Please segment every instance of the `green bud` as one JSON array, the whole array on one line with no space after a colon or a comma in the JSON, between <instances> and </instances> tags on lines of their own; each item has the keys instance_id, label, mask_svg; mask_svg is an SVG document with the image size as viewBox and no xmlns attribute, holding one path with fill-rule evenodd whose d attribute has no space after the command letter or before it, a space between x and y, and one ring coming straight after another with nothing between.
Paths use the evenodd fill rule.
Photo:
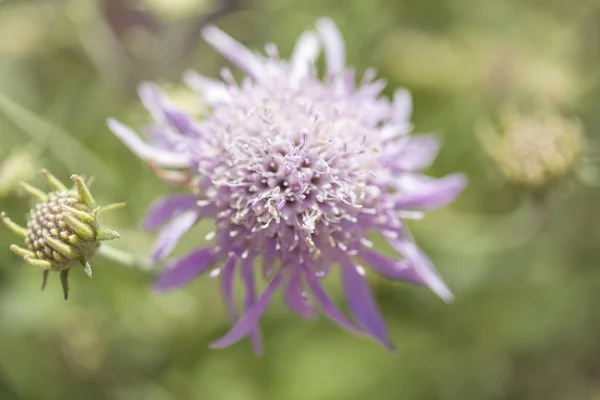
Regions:
<instances>
[{"instance_id":1,"label":"green bud","mask_svg":"<svg viewBox=\"0 0 600 400\"><path fill-rule=\"evenodd\" d=\"M503 113L500 119L501 131L499 135L493 128L484 125L478 132L482 144L487 153L492 157L499 170L509 181L531 187L544 187L556 182L571 174L578 165L580 160L582 149L582 127L577 121L571 120L549 110L542 110L530 116L523 116L511 110Z\"/></svg>"},{"instance_id":2,"label":"green bud","mask_svg":"<svg viewBox=\"0 0 600 400\"><path fill-rule=\"evenodd\" d=\"M25 248L14 245L10 246L11 251L20 256L29 264L43 270L43 290L49 272L60 272L65 301L68 297L68 271L75 267L83 267L87 275L91 277L92 271L88 260L94 256L102 241L119 238L118 232L100 227L98 218L104 212L123 207L125 203L112 204L104 207L97 206L86 184L80 176L73 175L74 186L70 189L46 170L41 171L53 191L46 193L21 181L20 186L39 202L28 213L26 228L20 226L9 219L3 211L0 218L5 225L24 240Z\"/></svg>"}]
</instances>

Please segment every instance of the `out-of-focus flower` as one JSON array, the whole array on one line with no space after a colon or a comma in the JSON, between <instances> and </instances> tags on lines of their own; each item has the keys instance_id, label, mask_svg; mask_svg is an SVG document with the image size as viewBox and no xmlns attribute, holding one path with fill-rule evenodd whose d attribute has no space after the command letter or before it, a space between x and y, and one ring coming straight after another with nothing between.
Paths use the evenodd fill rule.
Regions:
<instances>
[{"instance_id":1,"label":"out-of-focus flower","mask_svg":"<svg viewBox=\"0 0 600 400\"><path fill-rule=\"evenodd\" d=\"M159 0L145 0L140 5L140 6L148 9L161 17L172 19L179 19L188 17L192 14L211 11L214 6L213 2L206 0L174 0L166 2Z\"/></svg>"},{"instance_id":2,"label":"out-of-focus flower","mask_svg":"<svg viewBox=\"0 0 600 400\"><path fill-rule=\"evenodd\" d=\"M36 146L31 145L23 147L17 147L10 152L0 166L0 197L5 197L12 193L18 186L19 180L29 180L37 173L38 169L39 151L36 150Z\"/></svg>"},{"instance_id":3,"label":"out-of-focus flower","mask_svg":"<svg viewBox=\"0 0 600 400\"><path fill-rule=\"evenodd\" d=\"M38 6L31 4L15 4L8 7L0 1L0 14L2 23L0 25L0 52L4 56L25 57L34 55L44 43L44 39L47 34L42 27L47 25L48 21L44 15L44 11ZM13 38L19 37L18 41Z\"/></svg>"},{"instance_id":4,"label":"out-of-focus flower","mask_svg":"<svg viewBox=\"0 0 600 400\"><path fill-rule=\"evenodd\" d=\"M71 177L75 184L70 190L47 170L41 170L53 192L46 193L24 182L20 182L21 187L40 202L33 207L28 215L26 228L20 226L7 217L4 212L0 213L0 218L5 225L24 240L26 248L11 244L10 249L18 255L22 256L27 263L43 270L42 290L45 286L49 272L53 271L60 272L65 301L68 297L68 274L70 269L77 266L83 266L87 275L92 277L92 270L88 261L96 252L101 242L118 238L118 233L113 230L100 227L98 217L105 212L123 207L126 203L117 203L101 207L97 206L86 184L80 176L75 175Z\"/></svg>"},{"instance_id":5,"label":"out-of-focus flower","mask_svg":"<svg viewBox=\"0 0 600 400\"><path fill-rule=\"evenodd\" d=\"M428 210L450 203L467 184L463 174L454 174L438 179L421 175L419 171L431 164L440 148L437 137L430 135L410 136L411 97L407 91L399 88L391 101L379 95L385 86L384 80L375 80L375 71L369 68L358 85L353 70L345 66L344 39L331 19L318 20L315 31L305 31L300 37L289 61L280 59L275 44L266 45L266 57L251 51L212 25L203 30L203 38L248 75L239 85L228 69L222 69L223 82L188 72L184 80L199 92L208 105L207 119L197 120L178 109L155 85L146 82L139 87L140 97L156 121L147 130L149 145L129 128L110 118L107 125L136 154L153 165L176 171L165 171L162 178L187 184L193 192L161 198L151 207L144 226L154 230L166 223L158 237L153 256L156 262L166 259L186 232L202 218L214 219L217 229L206 238L214 242L170 263L155 285L162 290L180 287L214 266L211 277L220 276L224 299L234 325L226 335L211 345L216 348L226 347L249 335L256 353L262 349L258 323L277 288L282 287L288 307L305 317L314 315L308 292L331 320L354 333L367 334L391 350L393 345L365 277L365 266L387 277L430 287L447 302L453 297L425 254L416 245L400 219L423 215L419 210ZM348 319L327 295L320 282L338 265L346 301L354 322ZM404 259L393 259L373 250L367 235L379 231ZM243 314L238 318L232 286L238 269L246 291ZM328 73L321 81L314 64L323 45ZM258 273L268 280L267 288L257 297L255 280ZM260 257L263 265L256 271L255 264Z\"/></svg>"},{"instance_id":6,"label":"out-of-focus flower","mask_svg":"<svg viewBox=\"0 0 600 400\"><path fill-rule=\"evenodd\" d=\"M488 126L482 126L478 133L485 150L492 157L502 174L510 181L520 184L535 187L542 187L554 183L572 173L579 163L582 150L582 127L577 121L567 119L555 112L545 109L528 116L523 116L512 110L507 110L501 116L500 135Z\"/></svg>"}]
</instances>

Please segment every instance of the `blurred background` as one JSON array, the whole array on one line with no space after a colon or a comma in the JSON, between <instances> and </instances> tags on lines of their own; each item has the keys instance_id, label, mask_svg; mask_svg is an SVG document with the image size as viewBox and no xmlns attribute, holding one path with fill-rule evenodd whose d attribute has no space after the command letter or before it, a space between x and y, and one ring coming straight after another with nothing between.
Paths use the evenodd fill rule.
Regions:
<instances>
[{"instance_id":1,"label":"blurred background","mask_svg":"<svg viewBox=\"0 0 600 400\"><path fill-rule=\"evenodd\" d=\"M149 289L156 273L138 271L95 257L92 281L81 270L71 273L71 297L65 304L56 274L41 293L41 274L7 249L17 238L3 226L0 230L0 399L225 399L229 400L474 399L600 399L600 249L598 143L600 123L600 3L596 0L428 0L345 0L4 0L0 5L0 208L21 224L30 205L16 183L19 178L45 188L38 170L45 166L66 182L72 173L95 175L94 194L101 204L128 200L127 208L106 215L105 223L122 234L114 246L143 254L152 244L154 236L138 229L145 209L157 197L170 191L108 131L104 122L109 115L137 127L149 119L134 93L137 82L146 79L157 81L182 105L193 107L194 95L179 82L186 68L214 77L226 61L199 39L199 29L211 21L250 47L261 51L265 42L275 42L284 56L289 54L298 35L322 15L335 19L347 42L347 61L361 72L373 65L388 82L386 94L403 85L413 92L415 132L440 131L445 144L429 174L440 176L460 169L468 174L471 184L456 203L409 225L456 295L456 302L448 306L427 290L372 277L372 283L399 352L393 356L374 343L351 336L322 318L305 322L288 311L277 297L261 322L266 345L264 357L254 357L246 341L221 351L209 350L208 343L226 332L229 326L216 283L205 277L177 292L158 295ZM187 234L177 253L191 249L206 226L199 226L197 235ZM333 294L340 295L334 278L329 281Z\"/></svg>"}]
</instances>

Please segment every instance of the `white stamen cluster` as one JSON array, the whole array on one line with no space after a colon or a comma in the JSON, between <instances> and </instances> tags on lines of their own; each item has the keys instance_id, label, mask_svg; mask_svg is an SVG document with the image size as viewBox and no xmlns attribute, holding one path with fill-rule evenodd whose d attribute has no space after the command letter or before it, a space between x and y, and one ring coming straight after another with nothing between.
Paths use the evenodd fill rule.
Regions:
<instances>
[{"instance_id":1,"label":"white stamen cluster","mask_svg":"<svg viewBox=\"0 0 600 400\"><path fill-rule=\"evenodd\" d=\"M201 181L198 192L207 200L207 204L216 205L220 211L218 226L241 243L247 235L254 244L258 233L285 251L292 251L300 245L314 256L318 254L316 240L334 248L339 238L344 237L343 243L350 246L364 237L364 232L349 240L353 231L344 231L344 221L355 225L360 215L374 214L373 206L382 189L375 179L378 173L377 140L380 135L368 110L362 109L359 96L335 95L331 89L310 77L295 90L282 90L278 87L248 82L235 98L235 103L216 111L213 118L202 125L202 130L211 130L215 135L207 145L214 157L203 157L199 163L199 173L208 180Z\"/></svg>"}]
</instances>

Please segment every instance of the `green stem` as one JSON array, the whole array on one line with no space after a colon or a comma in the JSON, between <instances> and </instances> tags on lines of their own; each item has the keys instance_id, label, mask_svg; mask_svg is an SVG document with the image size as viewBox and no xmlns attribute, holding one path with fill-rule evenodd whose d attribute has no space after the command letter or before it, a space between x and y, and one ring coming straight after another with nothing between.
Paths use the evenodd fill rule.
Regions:
<instances>
[{"instance_id":1,"label":"green stem","mask_svg":"<svg viewBox=\"0 0 600 400\"><path fill-rule=\"evenodd\" d=\"M109 260L124 266L128 267L142 270L147 271L151 269L150 261L149 257L143 255L131 253L127 251L115 248L111 246L106 244L102 244L98 251L100 255Z\"/></svg>"}]
</instances>

